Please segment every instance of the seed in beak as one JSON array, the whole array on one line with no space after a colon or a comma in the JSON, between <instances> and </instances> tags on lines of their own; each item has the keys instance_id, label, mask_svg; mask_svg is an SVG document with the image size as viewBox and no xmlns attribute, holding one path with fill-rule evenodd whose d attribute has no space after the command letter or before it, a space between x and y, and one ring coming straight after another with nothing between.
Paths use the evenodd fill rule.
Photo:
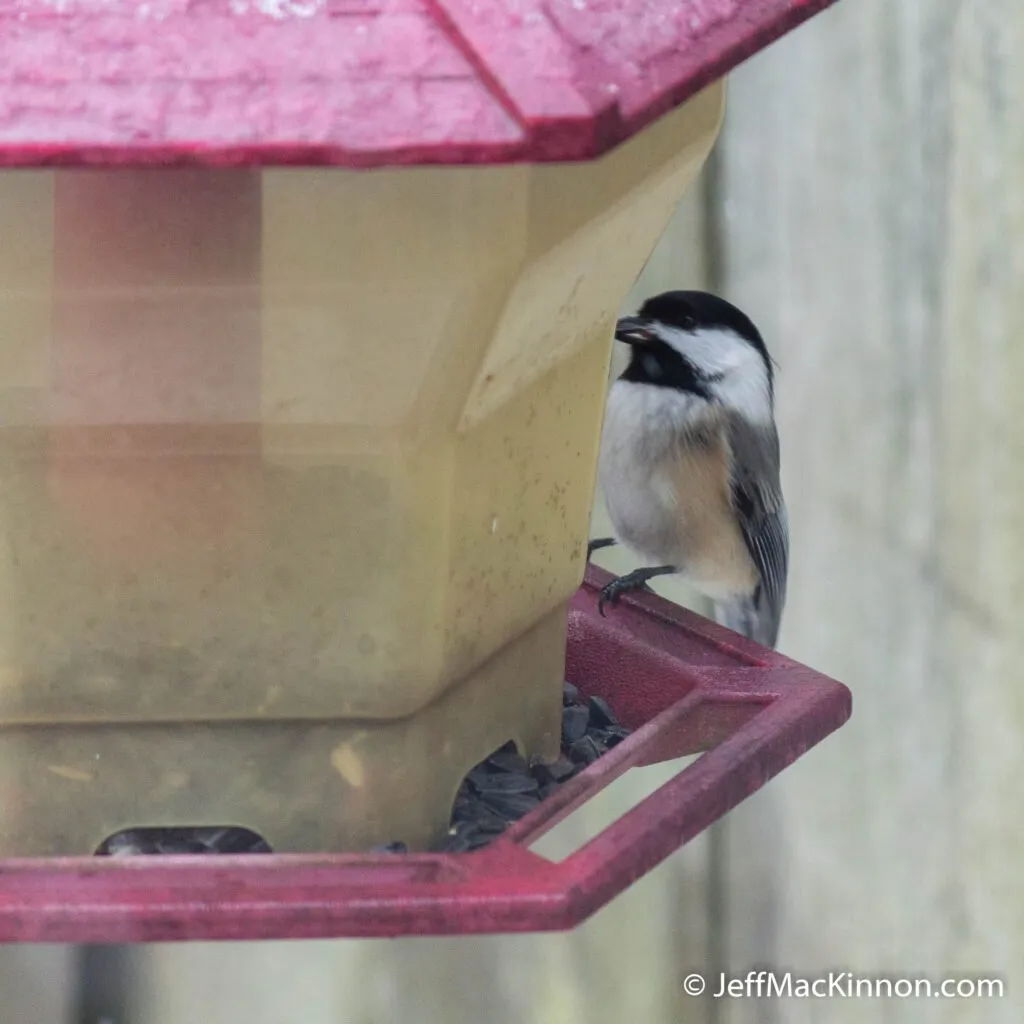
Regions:
<instances>
[{"instance_id":1,"label":"seed in beak","mask_svg":"<svg viewBox=\"0 0 1024 1024\"><path fill-rule=\"evenodd\" d=\"M654 340L654 334L648 321L638 317L624 317L617 322L615 336L616 340L628 344L643 344Z\"/></svg>"}]
</instances>

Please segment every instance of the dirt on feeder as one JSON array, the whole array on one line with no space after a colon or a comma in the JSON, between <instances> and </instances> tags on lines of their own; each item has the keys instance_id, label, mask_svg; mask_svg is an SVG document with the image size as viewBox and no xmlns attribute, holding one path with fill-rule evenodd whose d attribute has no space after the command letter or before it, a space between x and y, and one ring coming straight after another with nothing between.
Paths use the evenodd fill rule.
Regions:
<instances>
[{"instance_id":1,"label":"dirt on feeder","mask_svg":"<svg viewBox=\"0 0 1024 1024\"><path fill-rule=\"evenodd\" d=\"M597 696L583 701L573 684L563 684L562 755L554 762L530 762L519 754L511 741L474 767L463 780L454 802L449 832L434 852L467 852L480 849L494 840L510 825L536 808L544 799L629 735L628 730L621 726L607 703ZM125 831L107 839L97 851L98 856L269 853L271 848L261 837L242 827L206 827L202 828L150 828ZM405 843L395 842L373 847L370 853L407 853Z\"/></svg>"}]
</instances>

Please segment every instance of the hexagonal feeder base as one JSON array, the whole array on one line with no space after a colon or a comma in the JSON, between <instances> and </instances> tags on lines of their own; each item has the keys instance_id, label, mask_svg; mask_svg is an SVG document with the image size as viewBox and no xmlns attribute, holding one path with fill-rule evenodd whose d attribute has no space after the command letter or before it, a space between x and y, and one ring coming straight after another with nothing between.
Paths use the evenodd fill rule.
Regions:
<instances>
[{"instance_id":1,"label":"hexagonal feeder base","mask_svg":"<svg viewBox=\"0 0 1024 1024\"><path fill-rule=\"evenodd\" d=\"M510 738L528 755L552 759L558 752L565 623L565 605L548 615L417 714L390 720L275 719L270 721L142 722L8 725L0 730L0 808L0 857L91 854L105 839L124 830L172 825L185 827L242 825L257 832L273 849L294 852L368 850L385 839L402 841L411 849L430 849L443 837L453 799L466 772Z\"/></svg>"},{"instance_id":2,"label":"hexagonal feeder base","mask_svg":"<svg viewBox=\"0 0 1024 1024\"><path fill-rule=\"evenodd\" d=\"M609 576L592 566L570 609L567 675L583 694L603 696L633 733L483 850L469 854L289 855L46 859L0 861L0 940L98 943L212 939L358 937L554 930L574 927L849 719L852 697L845 686L652 595L629 597L603 620L596 612L597 592ZM528 849L537 838L627 769L703 751L707 752L564 861L554 864Z\"/></svg>"}]
</instances>

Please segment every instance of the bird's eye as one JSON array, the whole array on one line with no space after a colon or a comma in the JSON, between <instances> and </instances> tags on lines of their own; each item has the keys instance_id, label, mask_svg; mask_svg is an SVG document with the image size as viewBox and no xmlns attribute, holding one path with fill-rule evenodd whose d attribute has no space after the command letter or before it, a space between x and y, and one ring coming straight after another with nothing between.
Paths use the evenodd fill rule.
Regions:
<instances>
[{"instance_id":1,"label":"bird's eye","mask_svg":"<svg viewBox=\"0 0 1024 1024\"><path fill-rule=\"evenodd\" d=\"M685 314L681 317L680 326L687 331L692 331L696 329L697 323L696 318L691 314Z\"/></svg>"}]
</instances>

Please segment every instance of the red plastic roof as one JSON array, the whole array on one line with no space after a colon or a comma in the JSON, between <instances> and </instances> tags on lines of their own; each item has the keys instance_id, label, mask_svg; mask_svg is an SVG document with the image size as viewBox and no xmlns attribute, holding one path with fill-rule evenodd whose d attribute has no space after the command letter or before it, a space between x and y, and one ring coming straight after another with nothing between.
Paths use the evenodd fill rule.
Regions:
<instances>
[{"instance_id":1,"label":"red plastic roof","mask_svg":"<svg viewBox=\"0 0 1024 1024\"><path fill-rule=\"evenodd\" d=\"M629 136L828 4L833 0L0 0L0 164L329 164L365 167L393 164L572 160L592 158Z\"/></svg>"}]
</instances>

